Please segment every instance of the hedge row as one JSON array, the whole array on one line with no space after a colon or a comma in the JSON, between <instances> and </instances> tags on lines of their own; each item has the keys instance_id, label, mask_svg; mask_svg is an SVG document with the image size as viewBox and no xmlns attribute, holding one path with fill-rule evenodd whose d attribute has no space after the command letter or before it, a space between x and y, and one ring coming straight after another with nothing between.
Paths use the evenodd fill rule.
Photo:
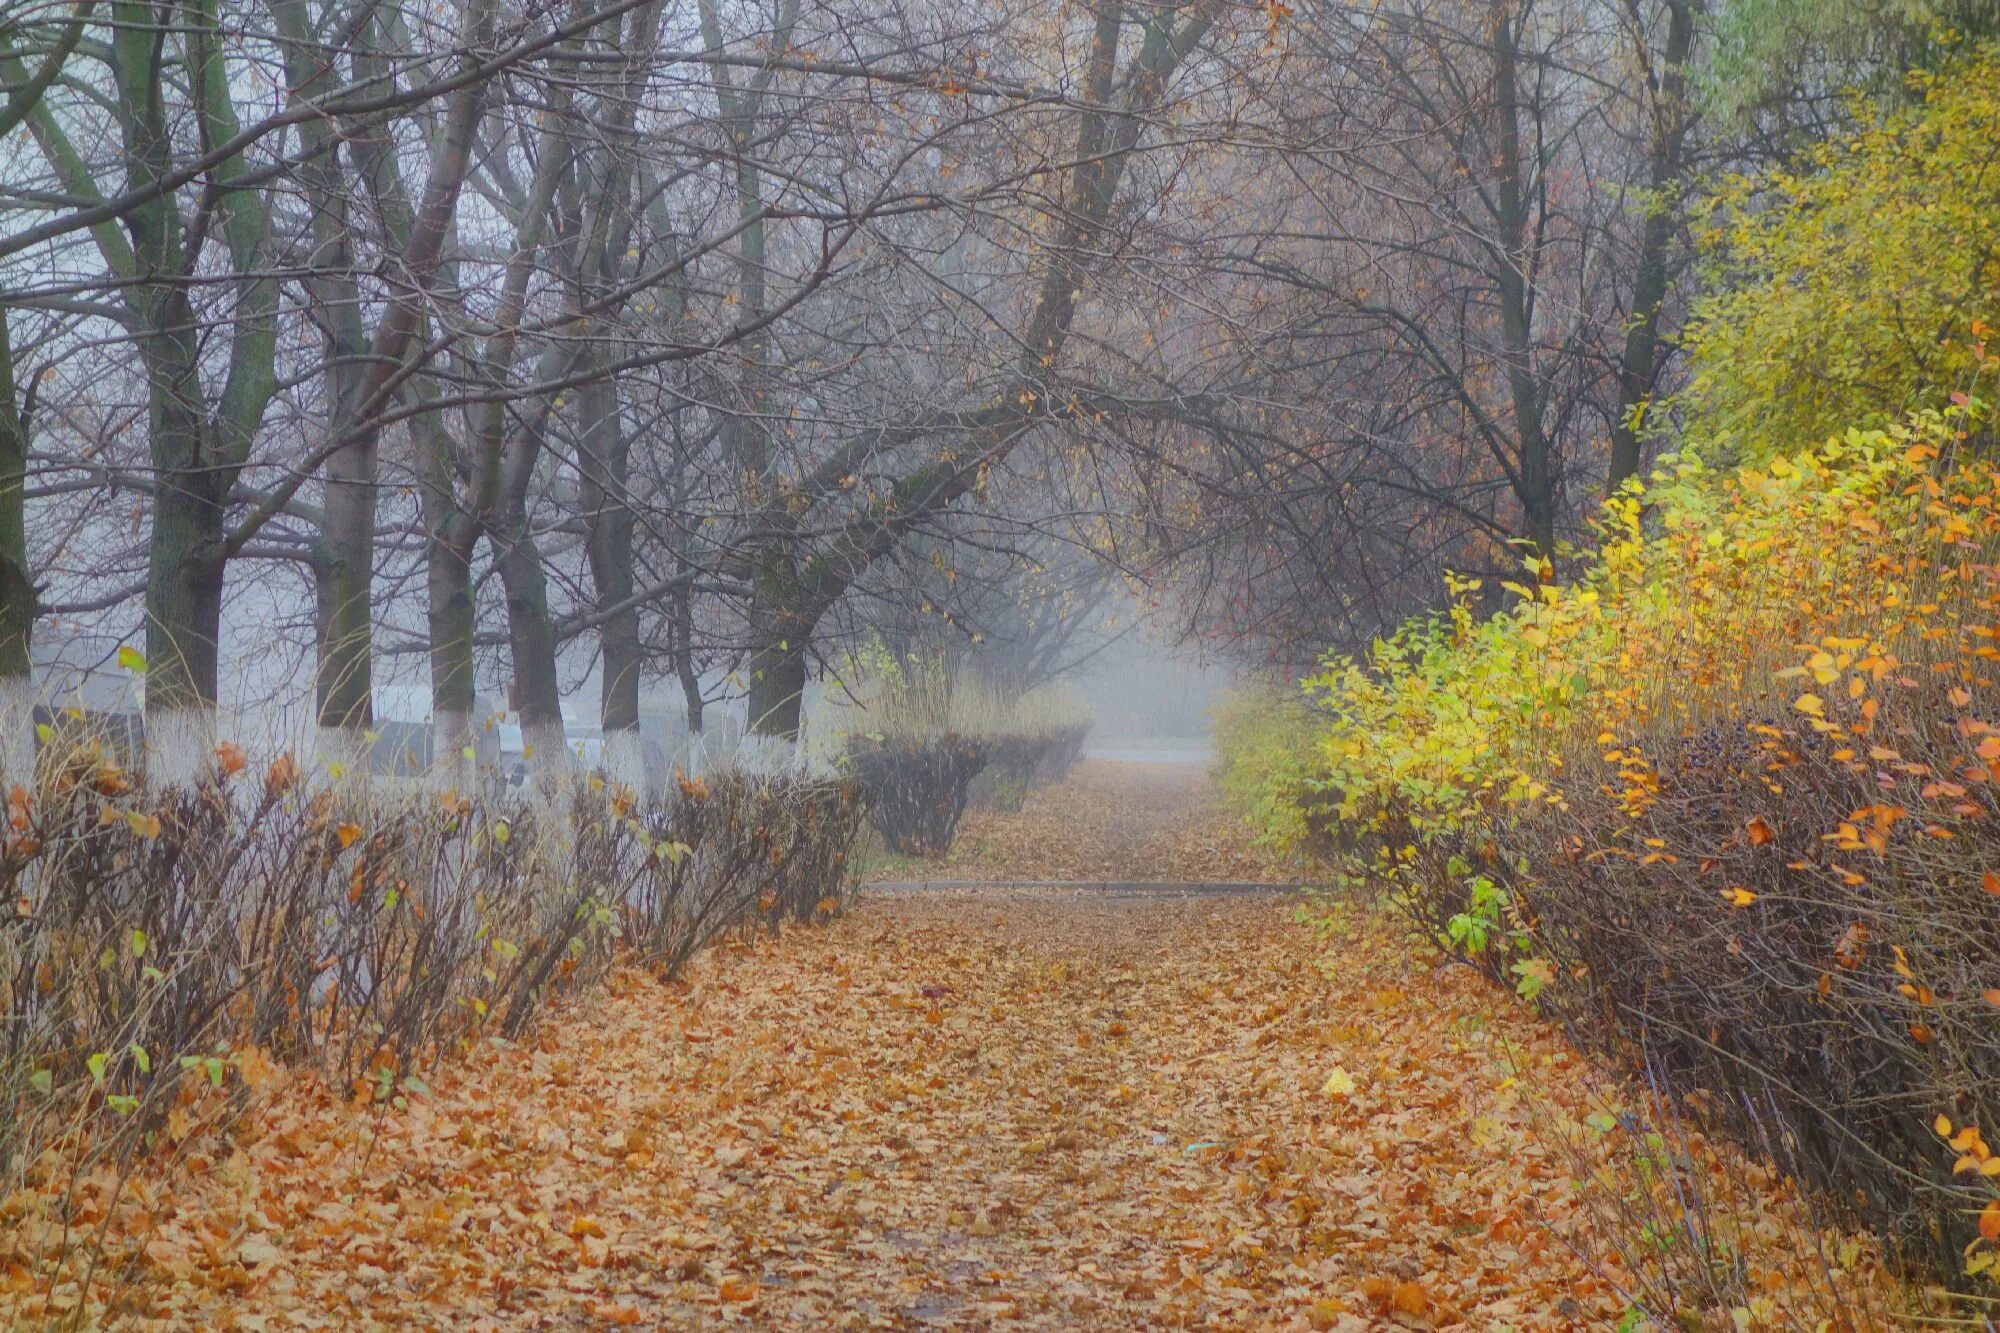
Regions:
<instances>
[{"instance_id":1,"label":"hedge row","mask_svg":"<svg viewBox=\"0 0 2000 1333\"><path fill-rule=\"evenodd\" d=\"M487 804L451 792L390 800L305 782L288 757L253 775L234 746L222 747L222 781L200 791L149 792L101 746L88 742L44 748L36 787L10 790L0 851L0 882L14 906L0 929L0 1159L18 1172L56 1141L98 1154L138 1143L194 1078L223 1087L245 1058L311 1065L368 1100L402 1097L440 1055L479 1033L520 1034L550 998L599 976L616 957L671 971L723 931L823 913L840 901L862 815L858 790L849 780L683 778L667 798L645 804L593 780L565 804Z\"/></svg>"},{"instance_id":2,"label":"hedge row","mask_svg":"<svg viewBox=\"0 0 2000 1333\"><path fill-rule=\"evenodd\" d=\"M1689 457L1667 464L1654 486L1611 505L1603 542L1578 579L1563 585L1539 562L1499 615L1476 616L1477 585L1463 583L1450 613L1406 628L1362 660L1333 660L1311 686L1309 744L1285 746L1274 728L1240 720L1222 733L1232 790L1277 841L1313 851L1336 879L1385 888L1433 936L1567 1022L1579 1039L1647 1068L1687 1105L1734 1128L1746 1143L1781 1142L1788 1168L1932 1269L1964 1281L1994 1268L2000 1236L2000 1164L1983 1135L2000 1129L2000 528L2000 469L1952 454L1965 426L1957 410L1724 475Z\"/></svg>"}]
</instances>

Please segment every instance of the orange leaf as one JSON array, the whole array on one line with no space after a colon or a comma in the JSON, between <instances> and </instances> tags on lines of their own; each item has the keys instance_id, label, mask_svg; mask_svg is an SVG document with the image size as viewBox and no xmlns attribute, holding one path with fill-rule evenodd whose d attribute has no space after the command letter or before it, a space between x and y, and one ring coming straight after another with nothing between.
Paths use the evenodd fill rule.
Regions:
<instances>
[{"instance_id":1,"label":"orange leaf","mask_svg":"<svg viewBox=\"0 0 2000 1333\"><path fill-rule=\"evenodd\" d=\"M299 774L296 760L288 753L281 756L272 763L267 771L265 782L265 796L269 801L281 798L297 783Z\"/></svg>"},{"instance_id":2,"label":"orange leaf","mask_svg":"<svg viewBox=\"0 0 2000 1333\"><path fill-rule=\"evenodd\" d=\"M1420 1283L1413 1281L1403 1281L1395 1287L1391 1301L1392 1308L1399 1313L1420 1317L1428 1315L1431 1308L1431 1299L1428 1292Z\"/></svg>"},{"instance_id":3,"label":"orange leaf","mask_svg":"<svg viewBox=\"0 0 2000 1333\"><path fill-rule=\"evenodd\" d=\"M743 1303L755 1300L758 1294L758 1284L752 1279L737 1277L727 1277L719 1285L719 1295L724 1302Z\"/></svg>"},{"instance_id":4,"label":"orange leaf","mask_svg":"<svg viewBox=\"0 0 2000 1333\"><path fill-rule=\"evenodd\" d=\"M1979 1224L1981 1237L1990 1243L2000 1243L2000 1200L1988 1202L1980 1215Z\"/></svg>"},{"instance_id":5,"label":"orange leaf","mask_svg":"<svg viewBox=\"0 0 2000 1333\"><path fill-rule=\"evenodd\" d=\"M1747 826L1750 841L1753 846L1762 846L1775 840L1776 834L1769 824L1760 816L1751 818Z\"/></svg>"},{"instance_id":6,"label":"orange leaf","mask_svg":"<svg viewBox=\"0 0 2000 1333\"><path fill-rule=\"evenodd\" d=\"M247 756L240 746L233 742L223 741L217 745L216 751L220 773L225 778L230 777L243 770L247 765Z\"/></svg>"},{"instance_id":7,"label":"orange leaf","mask_svg":"<svg viewBox=\"0 0 2000 1333\"><path fill-rule=\"evenodd\" d=\"M359 838L362 831L359 825L350 823L344 823L338 826L337 835L342 848L350 848Z\"/></svg>"},{"instance_id":8,"label":"orange leaf","mask_svg":"<svg viewBox=\"0 0 2000 1333\"><path fill-rule=\"evenodd\" d=\"M1982 878L1982 885L1986 892L1996 896L2000 896L2000 874L1992 871L1986 871Z\"/></svg>"}]
</instances>

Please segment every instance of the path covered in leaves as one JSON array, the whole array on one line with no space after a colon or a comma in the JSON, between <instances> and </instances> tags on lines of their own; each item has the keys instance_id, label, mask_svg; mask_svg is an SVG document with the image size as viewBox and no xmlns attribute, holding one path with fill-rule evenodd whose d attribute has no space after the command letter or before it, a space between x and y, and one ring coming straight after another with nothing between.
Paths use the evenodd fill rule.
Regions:
<instances>
[{"instance_id":1,"label":"path covered in leaves","mask_svg":"<svg viewBox=\"0 0 2000 1333\"><path fill-rule=\"evenodd\" d=\"M1291 881L1297 872L1250 846L1239 821L1219 807L1206 766L1198 762L1116 762L1085 760L1067 781L1033 790L1017 814L976 809L968 813L946 860L932 865L885 868L877 878L1102 881Z\"/></svg>"},{"instance_id":2,"label":"path covered in leaves","mask_svg":"<svg viewBox=\"0 0 2000 1333\"><path fill-rule=\"evenodd\" d=\"M276 1110L146 1195L157 1230L131 1297L166 1327L322 1328L1091 1327L1605 1329L1622 1305L1569 1247L1579 1224L1570 1169L1537 1137L1513 1067L1531 1067L1545 1099L1575 1072L1561 1045L1463 970L1412 962L1393 929L1356 911L1316 939L1281 894L1222 897L954 890L869 894L832 926L718 948L674 985L626 972L519 1046L489 1043L453 1065L404 1113L363 1113L301 1083L279 1090Z\"/></svg>"}]
</instances>

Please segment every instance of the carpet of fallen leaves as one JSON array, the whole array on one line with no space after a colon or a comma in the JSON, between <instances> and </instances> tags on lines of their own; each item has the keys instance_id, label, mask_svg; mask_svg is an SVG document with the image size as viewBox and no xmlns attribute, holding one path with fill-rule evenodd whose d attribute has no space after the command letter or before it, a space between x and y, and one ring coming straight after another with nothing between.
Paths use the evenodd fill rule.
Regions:
<instances>
[{"instance_id":1,"label":"carpet of fallen leaves","mask_svg":"<svg viewBox=\"0 0 2000 1333\"><path fill-rule=\"evenodd\" d=\"M1033 790L1018 813L975 808L967 813L949 854L935 863L903 862L878 869L875 879L1002 880L1016 878L1070 881L1231 881L1285 883L1298 879L1298 868L1251 846L1239 822L1222 808L1205 765L1187 762L1120 762L1086 759L1064 781Z\"/></svg>"},{"instance_id":2,"label":"carpet of fallen leaves","mask_svg":"<svg viewBox=\"0 0 2000 1333\"><path fill-rule=\"evenodd\" d=\"M75 1210L70 1234L140 1256L118 1299L119 1326L246 1328L1145 1327L1530 1330L1612 1328L1624 1303L1581 1253L1592 1246L1571 1160L1535 1127L1552 1111L1580 1123L1591 1105L1584 1065L1544 1026L1471 973L1413 953L1391 921L1358 908L1335 909L1330 933L1298 925L1290 895L945 889L870 892L832 925L718 946L673 984L625 969L518 1045L489 1040L449 1064L405 1110L360 1110L302 1075L271 1075L264 1106L228 1134L183 1144L173 1166ZM17 1286L15 1317L39 1318L47 1295Z\"/></svg>"}]
</instances>

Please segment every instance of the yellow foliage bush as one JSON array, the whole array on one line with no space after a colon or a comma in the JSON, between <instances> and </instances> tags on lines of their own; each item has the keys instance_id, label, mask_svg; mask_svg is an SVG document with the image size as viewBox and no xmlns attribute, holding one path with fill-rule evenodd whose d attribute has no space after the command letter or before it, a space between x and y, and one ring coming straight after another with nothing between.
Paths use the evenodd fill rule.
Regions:
<instances>
[{"instance_id":1,"label":"yellow foliage bush","mask_svg":"<svg viewBox=\"0 0 2000 1333\"><path fill-rule=\"evenodd\" d=\"M1801 1176L1852 1201L1860 1217L1915 1249L2000 1273L2000 1239L1967 1226L1996 1195L1982 1157L1968 1171L1926 1126L1945 1107L1963 1124L2000 1123L2000 574L2000 464L1963 453L1983 405L1970 401L1747 467L1719 470L1686 453L1606 507L1601 545L1573 582L1550 581L1545 563L1509 588L1512 604L1485 619L1474 613L1478 584L1460 582L1448 612L1407 626L1361 658L1335 657L1309 682L1310 714L1220 729L1231 793L1282 843L1309 828L1333 878L1386 891L1439 940L1620 1053L1640 1053L1671 1088L1711 1092L1745 1135L1783 1124ZM1304 722L1316 726L1315 753L1284 743Z\"/></svg>"},{"instance_id":2,"label":"yellow foliage bush","mask_svg":"<svg viewBox=\"0 0 2000 1333\"><path fill-rule=\"evenodd\" d=\"M1281 853L1294 854L1310 850L1315 830L1305 811L1322 772L1317 756L1319 732L1326 721L1303 695L1249 689L1229 694L1212 712L1212 733L1219 761L1217 777L1226 801L1257 830L1259 843Z\"/></svg>"},{"instance_id":3,"label":"yellow foliage bush","mask_svg":"<svg viewBox=\"0 0 2000 1333\"><path fill-rule=\"evenodd\" d=\"M1912 78L1920 103L1888 113L1862 109L1863 129L1811 152L1797 168L1727 184L1716 223L1701 237L1709 261L1708 294L1695 305L1685 339L1693 364L1692 383L1677 401L1691 436L1709 442L1709 457L1755 459L1851 427L1884 427L1916 409L1941 406L1979 370L1991 325L2000 325L2000 138L2000 54L1988 49Z\"/></svg>"}]
</instances>

